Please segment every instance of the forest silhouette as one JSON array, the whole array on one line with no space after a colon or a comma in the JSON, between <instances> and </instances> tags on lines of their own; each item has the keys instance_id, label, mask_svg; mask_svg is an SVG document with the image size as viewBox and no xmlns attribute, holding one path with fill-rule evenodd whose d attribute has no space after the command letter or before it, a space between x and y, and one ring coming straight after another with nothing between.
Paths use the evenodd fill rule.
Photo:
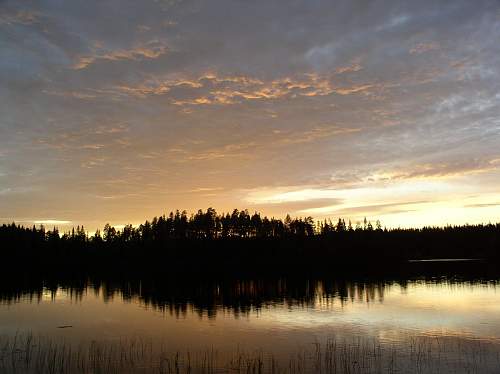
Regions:
<instances>
[{"instance_id":1,"label":"forest silhouette","mask_svg":"<svg viewBox=\"0 0 500 374\"><path fill-rule=\"evenodd\" d=\"M29 266L84 268L89 269L155 270L172 272L185 271L197 272L212 271L238 272L245 271L289 271L351 265L360 266L388 265L418 259L445 258L479 258L494 261L500 260L500 224L472 225L413 228L383 228L379 220L374 224L367 220L354 224L341 218L334 223L329 220L315 222L312 217L291 218L288 214L284 220L262 216L258 213L251 214L246 210L235 210L231 213L219 214L212 208L189 215L184 211L178 211L155 218L136 227L128 225L119 230L108 224L103 229L90 236L82 225L62 234L56 227L48 231L42 226L24 227L14 223L0 226L0 238L3 259Z\"/></svg>"}]
</instances>

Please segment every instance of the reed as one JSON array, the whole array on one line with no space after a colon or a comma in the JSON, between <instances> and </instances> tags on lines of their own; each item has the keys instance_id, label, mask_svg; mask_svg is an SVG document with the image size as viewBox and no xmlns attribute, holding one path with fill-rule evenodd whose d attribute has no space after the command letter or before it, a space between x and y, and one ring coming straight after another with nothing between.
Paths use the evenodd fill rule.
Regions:
<instances>
[{"instance_id":1,"label":"reed","mask_svg":"<svg viewBox=\"0 0 500 374\"><path fill-rule=\"evenodd\" d=\"M161 347L155 346L152 341L136 339L121 340L117 342L93 341L76 345L42 336L18 333L13 336L0 336L0 373L39 374L88 374L139 373L143 374L216 373L268 373L272 374L287 373L299 374L304 373L335 373L356 374L389 373L441 373L498 373L500 368L500 346L496 343L470 340L466 341L443 337L416 337L408 339L407 344L390 344L358 337L350 339L330 338L325 341L313 343L310 347L298 350L287 357L279 357L270 352L257 351L251 352L237 348L233 352L223 353L214 348L196 352L170 352Z\"/></svg>"}]
</instances>

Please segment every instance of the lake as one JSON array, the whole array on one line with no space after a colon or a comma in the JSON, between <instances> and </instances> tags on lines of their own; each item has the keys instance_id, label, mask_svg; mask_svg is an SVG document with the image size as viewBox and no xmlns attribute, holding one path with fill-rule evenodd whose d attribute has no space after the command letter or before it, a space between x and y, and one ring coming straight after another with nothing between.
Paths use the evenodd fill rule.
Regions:
<instances>
[{"instance_id":1,"label":"lake","mask_svg":"<svg viewBox=\"0 0 500 374\"><path fill-rule=\"evenodd\" d=\"M186 369L188 352L192 372L215 370L233 372L235 365L253 365L263 372L383 372L498 373L500 366L500 306L499 279L493 277L425 276L391 279L367 277L349 279L332 276L319 278L211 279L148 279L120 280L89 277L61 281L25 278L21 281L3 281L0 293L0 343L4 347L0 361L0 371L11 372L13 364L18 372L32 372L35 363L26 364L26 354L51 355L49 347L58 347L53 355L67 355L67 347L77 347L87 354L98 346L102 361L118 363L118 351L127 351L130 357L136 355L133 367L123 364L117 372L157 372L175 372L173 357L177 354L178 373ZM89 366L86 372L108 372L98 370ZM130 350L142 350L142 355L132 354Z\"/></svg>"}]
</instances>

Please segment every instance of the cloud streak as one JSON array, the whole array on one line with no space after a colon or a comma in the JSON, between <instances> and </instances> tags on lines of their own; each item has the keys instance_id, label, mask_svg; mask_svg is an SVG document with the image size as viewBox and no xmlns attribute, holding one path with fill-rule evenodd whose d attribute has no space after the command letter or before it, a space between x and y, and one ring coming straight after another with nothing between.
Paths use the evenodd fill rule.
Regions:
<instances>
[{"instance_id":1,"label":"cloud streak","mask_svg":"<svg viewBox=\"0 0 500 374\"><path fill-rule=\"evenodd\" d=\"M38 22L40 15L36 12L28 10L20 10L14 13L5 13L0 15L0 25L4 24L7 25L19 24L22 25L31 25Z\"/></svg>"},{"instance_id":2,"label":"cloud streak","mask_svg":"<svg viewBox=\"0 0 500 374\"><path fill-rule=\"evenodd\" d=\"M166 45L157 41L153 41L128 49L112 49L112 50L101 48L97 48L92 54L79 57L72 67L73 69L78 70L85 69L92 65L100 62L125 60L138 61L150 59L155 59L167 53L168 49Z\"/></svg>"},{"instance_id":3,"label":"cloud streak","mask_svg":"<svg viewBox=\"0 0 500 374\"><path fill-rule=\"evenodd\" d=\"M85 92L69 92L65 93L47 92L52 94L85 99L95 97L112 97L120 100L130 97L141 99L157 96L170 96L172 105L183 106L212 105L222 106L239 104L250 101L261 101L321 97L333 94L344 95L350 95L367 93L376 88L375 84L366 84L338 85L334 84L334 74L322 76L315 74L304 74L299 77L285 77L269 80L265 80L250 76L227 76L210 73L194 78L163 78L159 77L151 78L139 84L133 85L117 85L109 87L92 89ZM355 67L344 67L342 72L351 71L357 71ZM184 99L178 96L179 90L183 90Z\"/></svg>"}]
</instances>

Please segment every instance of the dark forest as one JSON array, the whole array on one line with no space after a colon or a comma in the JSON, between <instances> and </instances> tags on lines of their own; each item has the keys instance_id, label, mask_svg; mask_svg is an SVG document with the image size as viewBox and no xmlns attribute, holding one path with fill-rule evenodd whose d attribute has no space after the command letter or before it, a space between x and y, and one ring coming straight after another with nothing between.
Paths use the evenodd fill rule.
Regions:
<instances>
[{"instance_id":1,"label":"dark forest","mask_svg":"<svg viewBox=\"0 0 500 374\"><path fill-rule=\"evenodd\" d=\"M212 208L191 215L178 211L155 218L136 227L128 225L119 230L107 224L101 234L99 230L91 237L82 226L62 234L55 228L48 230L42 226L29 228L14 224L0 226L0 241L2 245L2 257L34 267L50 268L68 266L72 269L119 269L126 271L143 269L172 272L187 271L195 272L214 271L236 272L240 271L263 271L282 272L350 265L361 266L387 266L412 260L439 258L466 258L500 260L500 224L412 228L383 228L379 221L373 224L367 220L356 224L340 219L334 223L327 221L315 222L312 217L279 219L263 217L258 213L249 214L247 210L235 210L229 214L219 214Z\"/></svg>"}]
</instances>

